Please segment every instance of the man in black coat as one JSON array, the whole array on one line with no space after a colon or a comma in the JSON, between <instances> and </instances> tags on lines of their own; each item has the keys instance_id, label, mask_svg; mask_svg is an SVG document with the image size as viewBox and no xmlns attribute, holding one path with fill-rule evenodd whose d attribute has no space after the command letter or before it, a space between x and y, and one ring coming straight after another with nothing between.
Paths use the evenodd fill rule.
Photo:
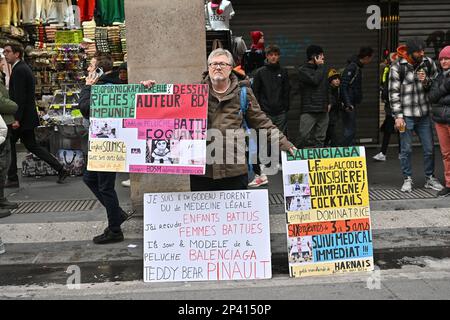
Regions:
<instances>
[{"instance_id":1,"label":"man in black coat","mask_svg":"<svg viewBox=\"0 0 450 320\"><path fill-rule=\"evenodd\" d=\"M42 160L46 162L54 169L58 172L58 183L62 183L69 173L59 161L45 149L36 143L34 129L40 125L35 103L35 81L31 68L22 60L25 49L19 44L7 44L4 48L4 53L6 61L12 66L12 72L9 83L9 91L10 99L17 103L18 109L15 115L15 120L9 129L12 129L11 144L11 161L8 173L8 180L5 186L10 188L19 186L17 171L17 164L16 143L19 138L28 151L32 153Z\"/></svg>"},{"instance_id":2,"label":"man in black coat","mask_svg":"<svg viewBox=\"0 0 450 320\"><path fill-rule=\"evenodd\" d=\"M312 147L323 147L326 136L326 132L328 127L328 83L327 70L324 66L324 54L323 50L320 46L312 45L307 48L307 62L299 68L299 74L301 97L301 110L300 123L297 144L297 148Z\"/></svg>"},{"instance_id":3,"label":"man in black coat","mask_svg":"<svg viewBox=\"0 0 450 320\"><path fill-rule=\"evenodd\" d=\"M373 57L373 49L370 47L361 47L358 55L353 56L348 60L348 64L342 74L342 80L341 89L344 106L343 118L344 134L342 145L345 146L351 146L355 144L356 128L356 108L361 102L363 97L362 90L362 68L371 62Z\"/></svg>"}]
</instances>

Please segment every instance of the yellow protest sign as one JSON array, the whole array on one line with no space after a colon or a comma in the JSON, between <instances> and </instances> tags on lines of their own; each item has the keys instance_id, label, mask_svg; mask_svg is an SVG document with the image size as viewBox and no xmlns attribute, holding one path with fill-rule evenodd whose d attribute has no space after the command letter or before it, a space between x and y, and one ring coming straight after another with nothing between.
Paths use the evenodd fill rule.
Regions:
<instances>
[{"instance_id":1,"label":"yellow protest sign","mask_svg":"<svg viewBox=\"0 0 450 320\"><path fill-rule=\"evenodd\" d=\"M89 144L88 163L87 169L90 171L99 171L122 172L126 172L126 146L125 142L121 141L105 140L91 140Z\"/></svg>"}]
</instances>

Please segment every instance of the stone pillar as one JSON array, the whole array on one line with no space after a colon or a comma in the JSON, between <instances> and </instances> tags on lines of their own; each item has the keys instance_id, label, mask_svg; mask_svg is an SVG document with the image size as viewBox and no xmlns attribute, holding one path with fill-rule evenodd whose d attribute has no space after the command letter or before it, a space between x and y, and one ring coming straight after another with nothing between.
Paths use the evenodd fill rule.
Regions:
<instances>
[{"instance_id":1,"label":"stone pillar","mask_svg":"<svg viewBox=\"0 0 450 320\"><path fill-rule=\"evenodd\" d=\"M202 73L206 68L206 43L204 11L204 0L125 0L126 34L128 58L129 83L138 83L142 80L154 79L159 83L199 83ZM189 176L183 175L165 175L131 174L131 197L133 208L142 214L143 208L143 194L150 192L177 192L190 190Z\"/></svg>"}]
</instances>

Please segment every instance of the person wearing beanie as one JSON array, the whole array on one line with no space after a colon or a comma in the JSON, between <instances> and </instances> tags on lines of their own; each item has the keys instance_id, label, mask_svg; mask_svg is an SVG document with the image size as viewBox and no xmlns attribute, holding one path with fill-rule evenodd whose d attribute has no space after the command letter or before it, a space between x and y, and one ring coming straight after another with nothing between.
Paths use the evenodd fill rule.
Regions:
<instances>
[{"instance_id":1,"label":"person wearing beanie","mask_svg":"<svg viewBox=\"0 0 450 320\"><path fill-rule=\"evenodd\" d=\"M316 45L311 45L306 49L307 62L299 67L299 75L301 98L301 112L299 129L297 143L297 148L314 147L323 147L325 141L328 124L328 86L329 86L326 67L324 65L325 60L324 53L321 47Z\"/></svg>"},{"instance_id":2,"label":"person wearing beanie","mask_svg":"<svg viewBox=\"0 0 450 320\"><path fill-rule=\"evenodd\" d=\"M392 113L395 119L395 127L400 131L400 143L401 147L400 160L404 181L400 191L405 192L411 192L413 188L412 170L411 159L413 134L416 133L419 137L422 144L424 156L424 166L426 179L425 188L441 191L443 187L440 183L434 176L435 163L434 162L434 149L432 125L430 113L431 109L431 104L429 100L429 94L432 82L437 75L437 68L433 60L425 56L424 50L425 46L424 42L418 38L412 38L407 41L405 45L400 46L397 50L399 58L392 65L389 75L389 99Z\"/></svg>"},{"instance_id":3,"label":"person wearing beanie","mask_svg":"<svg viewBox=\"0 0 450 320\"><path fill-rule=\"evenodd\" d=\"M264 41L264 33L261 31L251 31L250 34L252 41L251 49L246 51L244 55L243 54L243 59L242 64L246 74L252 79L253 79L255 71L263 66L265 62Z\"/></svg>"},{"instance_id":4,"label":"person wearing beanie","mask_svg":"<svg viewBox=\"0 0 450 320\"><path fill-rule=\"evenodd\" d=\"M362 71L363 67L371 62L373 57L373 48L364 46L360 48L359 54L353 56L347 61L348 63L342 74L341 92L344 105L344 112L342 116L344 130L343 135L342 146L351 146L355 144L356 130L356 120L357 106L361 103L363 98L362 89Z\"/></svg>"},{"instance_id":5,"label":"person wearing beanie","mask_svg":"<svg viewBox=\"0 0 450 320\"><path fill-rule=\"evenodd\" d=\"M444 197L450 195L450 46L446 46L439 54L439 62L442 69L433 81L429 96L432 104L432 117L435 123L435 126L439 141L444 167L445 185L442 190L437 193L438 197Z\"/></svg>"},{"instance_id":6,"label":"person wearing beanie","mask_svg":"<svg viewBox=\"0 0 450 320\"><path fill-rule=\"evenodd\" d=\"M340 86L341 82L341 77L339 73L336 69L330 69L328 73L328 79L329 85L328 89L329 99L328 111L329 115L329 122L325 140L325 146L330 147L335 147L339 146L339 140L338 131L340 120L341 119L340 114L342 110L342 103Z\"/></svg>"}]
</instances>

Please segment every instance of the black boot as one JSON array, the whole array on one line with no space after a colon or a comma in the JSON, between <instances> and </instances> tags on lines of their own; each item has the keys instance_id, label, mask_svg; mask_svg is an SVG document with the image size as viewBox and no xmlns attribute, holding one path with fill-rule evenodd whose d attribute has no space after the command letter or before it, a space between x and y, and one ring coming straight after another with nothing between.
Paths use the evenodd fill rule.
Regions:
<instances>
[{"instance_id":1,"label":"black boot","mask_svg":"<svg viewBox=\"0 0 450 320\"><path fill-rule=\"evenodd\" d=\"M0 208L4 209L8 209L13 210L18 208L20 206L16 203L8 201L6 198L2 198L4 199L0 199Z\"/></svg>"},{"instance_id":2,"label":"black boot","mask_svg":"<svg viewBox=\"0 0 450 320\"><path fill-rule=\"evenodd\" d=\"M123 223L127 221L132 218L133 215L135 214L136 210L130 210L126 212L122 209L121 208L122 214L121 212L122 222Z\"/></svg>"},{"instance_id":3,"label":"black boot","mask_svg":"<svg viewBox=\"0 0 450 320\"><path fill-rule=\"evenodd\" d=\"M104 233L93 238L93 242L96 244L106 244L120 242L124 240L124 237L122 231L115 232L111 231L108 227L104 231Z\"/></svg>"},{"instance_id":4,"label":"black boot","mask_svg":"<svg viewBox=\"0 0 450 320\"><path fill-rule=\"evenodd\" d=\"M66 178L70 175L70 172L63 167L58 173L58 178L57 183L62 184Z\"/></svg>"}]
</instances>

